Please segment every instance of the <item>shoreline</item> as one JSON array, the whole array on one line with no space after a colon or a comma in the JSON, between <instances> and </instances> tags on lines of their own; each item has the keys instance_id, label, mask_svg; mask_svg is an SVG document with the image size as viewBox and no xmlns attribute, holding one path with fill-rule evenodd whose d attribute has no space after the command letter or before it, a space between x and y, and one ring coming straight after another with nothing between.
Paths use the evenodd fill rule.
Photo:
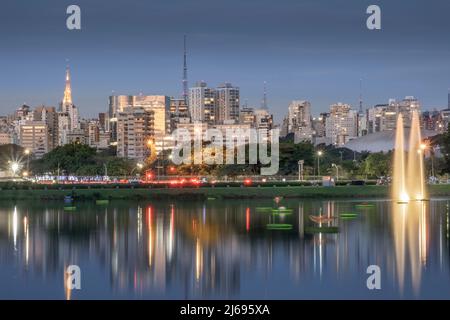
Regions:
<instances>
[{"instance_id":1,"label":"shoreline","mask_svg":"<svg viewBox=\"0 0 450 320\"><path fill-rule=\"evenodd\" d=\"M268 199L276 197L281 197L295 199L328 199L337 198L341 199L362 198L385 198L389 197L389 186L338 186L334 187L292 186L284 186L276 187L272 186L218 187L178 187L156 188L130 187L125 188L104 188L66 189L62 188L58 189L4 189L0 190L0 201L16 201L29 200L52 201L63 201L65 196L72 195L75 200L97 200L101 199L110 200L139 200L172 199L175 197L180 200L249 199ZM450 185L432 185L428 187L430 197L450 196Z\"/></svg>"}]
</instances>

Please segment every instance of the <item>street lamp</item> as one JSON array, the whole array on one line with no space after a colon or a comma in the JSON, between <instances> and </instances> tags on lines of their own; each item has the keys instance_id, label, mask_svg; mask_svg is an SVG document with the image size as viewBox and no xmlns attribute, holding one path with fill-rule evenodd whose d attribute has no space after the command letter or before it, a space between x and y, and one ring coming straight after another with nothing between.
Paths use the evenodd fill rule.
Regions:
<instances>
[{"instance_id":1,"label":"street lamp","mask_svg":"<svg viewBox=\"0 0 450 320\"><path fill-rule=\"evenodd\" d=\"M319 150L317 153L317 160L318 171L317 173L319 178L320 176L320 158L323 154L323 152Z\"/></svg>"}]
</instances>

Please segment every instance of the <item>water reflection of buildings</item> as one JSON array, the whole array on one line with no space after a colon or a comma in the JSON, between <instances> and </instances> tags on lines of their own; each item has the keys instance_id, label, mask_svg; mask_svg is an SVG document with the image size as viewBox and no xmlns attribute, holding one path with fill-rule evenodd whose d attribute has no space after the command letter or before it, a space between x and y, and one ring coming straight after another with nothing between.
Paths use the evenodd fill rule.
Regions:
<instances>
[{"instance_id":1,"label":"water reflection of buildings","mask_svg":"<svg viewBox=\"0 0 450 320\"><path fill-rule=\"evenodd\" d=\"M427 203L421 203L425 210L411 206L406 214L395 209L391 212L389 202L379 202L373 212L360 211L360 218L352 221L335 220L326 224L340 227L339 234L311 234L304 231L314 223L307 218L312 214L335 216L354 209L354 202L290 202L289 207L296 207L294 214L279 217L279 222L293 224L293 231L269 232L264 226L274 218L269 215L255 212L256 202L209 203L193 202L172 204L165 202L137 205L118 204L110 207L80 206L77 212L65 212L58 208L20 208L0 209L0 264L20 265L20 276L53 279L60 285L62 298L64 288L62 283L64 267L71 264L94 265L102 271L98 279L105 295L127 295L160 298L240 297L243 293L251 298L249 286L253 285L258 288L257 297L274 297L270 287L273 281L288 280L287 287L304 288L328 281L344 285L359 283L360 279L354 275L364 273L368 265L377 264L388 270L390 278L397 280L400 292L405 283L412 283L416 291L420 290L422 269L432 261L441 271L448 268L448 204L444 201L435 203L429 207ZM71 292L75 299L78 293Z\"/></svg>"}]
</instances>

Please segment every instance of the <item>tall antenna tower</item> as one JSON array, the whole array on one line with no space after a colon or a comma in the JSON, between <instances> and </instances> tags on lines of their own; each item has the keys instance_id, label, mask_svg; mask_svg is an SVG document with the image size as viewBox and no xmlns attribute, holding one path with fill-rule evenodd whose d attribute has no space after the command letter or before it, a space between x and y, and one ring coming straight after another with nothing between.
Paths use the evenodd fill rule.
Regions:
<instances>
[{"instance_id":1,"label":"tall antenna tower","mask_svg":"<svg viewBox=\"0 0 450 320\"><path fill-rule=\"evenodd\" d=\"M186 105L188 104L188 90L187 65L187 51L186 42L187 38L185 34L184 37L184 56L183 73L183 77L182 81L183 87L183 99Z\"/></svg>"},{"instance_id":2,"label":"tall antenna tower","mask_svg":"<svg viewBox=\"0 0 450 320\"><path fill-rule=\"evenodd\" d=\"M360 85L359 92L360 90L359 97L359 113L362 114L363 112L363 108L362 91L362 79L360 79Z\"/></svg>"},{"instance_id":3,"label":"tall antenna tower","mask_svg":"<svg viewBox=\"0 0 450 320\"><path fill-rule=\"evenodd\" d=\"M263 96L262 105L262 109L267 110L268 106L267 105L267 86L266 88L267 83L268 82L264 81L264 87Z\"/></svg>"}]
</instances>

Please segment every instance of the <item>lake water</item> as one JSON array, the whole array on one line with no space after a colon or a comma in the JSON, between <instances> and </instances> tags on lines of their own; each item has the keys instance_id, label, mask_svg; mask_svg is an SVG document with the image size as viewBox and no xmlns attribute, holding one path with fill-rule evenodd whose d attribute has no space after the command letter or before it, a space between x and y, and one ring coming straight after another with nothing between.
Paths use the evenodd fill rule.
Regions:
<instances>
[{"instance_id":1,"label":"lake water","mask_svg":"<svg viewBox=\"0 0 450 320\"><path fill-rule=\"evenodd\" d=\"M77 211L64 211L64 203L0 203L0 299L274 299L347 299L450 298L449 237L449 199L439 199L402 205L386 201L354 201L282 200L277 203L272 200L254 200L224 201L212 199L208 201L157 201L151 202L115 201L103 206L88 202L76 203ZM69 265L78 265L81 271L81 290L71 290L66 286L65 271ZM371 265L379 265L381 290L369 290L366 283L369 276L366 269ZM309 215L326 215L330 220L313 221ZM293 211L273 212L268 209L283 206Z\"/></svg>"}]
</instances>

